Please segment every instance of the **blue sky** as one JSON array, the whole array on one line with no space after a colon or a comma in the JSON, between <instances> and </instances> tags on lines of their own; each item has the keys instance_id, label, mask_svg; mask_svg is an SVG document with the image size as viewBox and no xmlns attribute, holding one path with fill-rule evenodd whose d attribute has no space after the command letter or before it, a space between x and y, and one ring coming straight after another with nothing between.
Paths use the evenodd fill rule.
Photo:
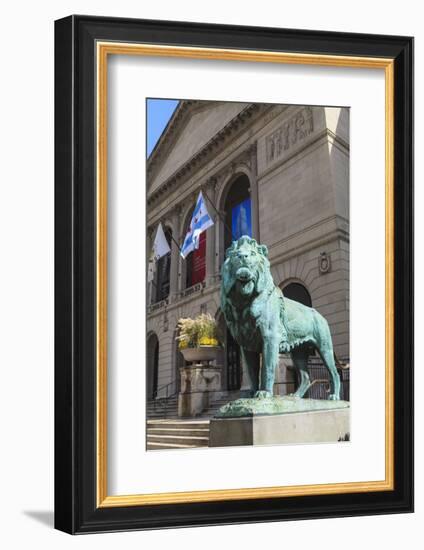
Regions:
<instances>
[{"instance_id":1,"label":"blue sky","mask_svg":"<svg viewBox=\"0 0 424 550\"><path fill-rule=\"evenodd\" d=\"M178 100L158 99L147 99L147 156L149 156L161 135L173 113L178 103Z\"/></svg>"}]
</instances>

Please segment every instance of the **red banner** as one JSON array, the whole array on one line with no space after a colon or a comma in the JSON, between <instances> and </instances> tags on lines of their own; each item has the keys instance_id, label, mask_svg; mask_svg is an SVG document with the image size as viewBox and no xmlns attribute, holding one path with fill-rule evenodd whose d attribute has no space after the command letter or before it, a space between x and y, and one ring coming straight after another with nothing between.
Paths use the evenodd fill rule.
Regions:
<instances>
[{"instance_id":1,"label":"red banner","mask_svg":"<svg viewBox=\"0 0 424 550\"><path fill-rule=\"evenodd\" d=\"M192 285L204 281L206 273L206 231L200 234L199 245L199 249L193 251L192 272Z\"/></svg>"}]
</instances>

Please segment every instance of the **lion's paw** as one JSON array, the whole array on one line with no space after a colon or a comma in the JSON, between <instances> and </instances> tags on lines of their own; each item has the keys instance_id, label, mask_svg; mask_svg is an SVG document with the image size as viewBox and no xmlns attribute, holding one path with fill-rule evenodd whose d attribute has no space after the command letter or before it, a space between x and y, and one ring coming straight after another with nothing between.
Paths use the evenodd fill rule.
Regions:
<instances>
[{"instance_id":1,"label":"lion's paw","mask_svg":"<svg viewBox=\"0 0 424 550\"><path fill-rule=\"evenodd\" d=\"M331 400L339 400L340 398L335 394L330 394L328 399Z\"/></svg>"},{"instance_id":2,"label":"lion's paw","mask_svg":"<svg viewBox=\"0 0 424 550\"><path fill-rule=\"evenodd\" d=\"M296 399L301 399L301 395L295 392L296 393L289 393L288 396Z\"/></svg>"},{"instance_id":3,"label":"lion's paw","mask_svg":"<svg viewBox=\"0 0 424 550\"><path fill-rule=\"evenodd\" d=\"M255 398L261 399L265 399L271 397L271 392L263 390L260 390L255 393Z\"/></svg>"}]
</instances>

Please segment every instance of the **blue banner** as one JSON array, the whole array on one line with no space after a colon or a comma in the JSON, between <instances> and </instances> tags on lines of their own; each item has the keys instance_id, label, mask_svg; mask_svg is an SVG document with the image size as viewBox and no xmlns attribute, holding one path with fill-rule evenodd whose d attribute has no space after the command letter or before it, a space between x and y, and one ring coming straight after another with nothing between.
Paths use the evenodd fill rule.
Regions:
<instances>
[{"instance_id":1,"label":"blue banner","mask_svg":"<svg viewBox=\"0 0 424 550\"><path fill-rule=\"evenodd\" d=\"M232 208L232 240L238 240L241 236L246 235L250 237L252 236L251 211L251 201L250 197L243 201Z\"/></svg>"}]
</instances>

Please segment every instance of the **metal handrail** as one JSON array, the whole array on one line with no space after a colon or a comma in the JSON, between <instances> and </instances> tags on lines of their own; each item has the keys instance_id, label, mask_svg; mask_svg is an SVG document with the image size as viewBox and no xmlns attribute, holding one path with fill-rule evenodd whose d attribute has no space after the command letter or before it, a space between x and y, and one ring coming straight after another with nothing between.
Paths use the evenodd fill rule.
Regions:
<instances>
[{"instance_id":1,"label":"metal handrail","mask_svg":"<svg viewBox=\"0 0 424 550\"><path fill-rule=\"evenodd\" d=\"M315 379L311 381L308 387L308 389L309 389L316 384L325 384L329 387L326 390L327 393L331 392L330 391L330 381L326 379Z\"/></svg>"},{"instance_id":2,"label":"metal handrail","mask_svg":"<svg viewBox=\"0 0 424 550\"><path fill-rule=\"evenodd\" d=\"M174 380L158 388L154 394L154 398L157 398L158 393L165 388L167 388L165 397L160 397L157 402L160 405L165 401L173 397L178 393L177 389L172 393L168 395L168 387L172 386L175 382L175 385L177 380L176 377ZM330 381L327 379L313 379L308 386L308 390L314 386L318 384L322 384L326 386L326 393L329 393L330 389ZM207 393L222 393L229 390L221 390L195 390L183 392L186 394ZM296 385L295 381L287 381L285 382L277 382L273 385L278 386L287 386ZM235 392L245 391L240 389L238 390L232 390Z\"/></svg>"},{"instance_id":3,"label":"metal handrail","mask_svg":"<svg viewBox=\"0 0 424 550\"><path fill-rule=\"evenodd\" d=\"M165 397L161 397L158 399L164 400L169 399L174 396L178 393L177 386L177 378L175 378L168 383L163 385L156 389L154 393L153 394L153 398L156 399L158 398L158 394L164 389L166 388ZM175 391L169 395L169 393L168 388L175 384Z\"/></svg>"}]
</instances>

